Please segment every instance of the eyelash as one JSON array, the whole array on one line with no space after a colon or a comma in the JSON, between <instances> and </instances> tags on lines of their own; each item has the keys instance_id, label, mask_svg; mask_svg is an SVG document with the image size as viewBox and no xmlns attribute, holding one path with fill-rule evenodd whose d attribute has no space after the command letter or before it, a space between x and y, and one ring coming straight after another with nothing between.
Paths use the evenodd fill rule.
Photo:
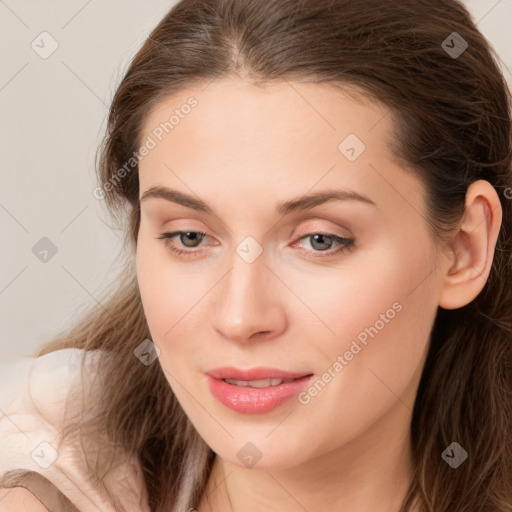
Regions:
<instances>
[{"instance_id":1,"label":"eyelash","mask_svg":"<svg viewBox=\"0 0 512 512\"><path fill-rule=\"evenodd\" d=\"M332 238L335 243L339 243L340 245L337 249L322 251L312 251L320 254L317 256L306 256L310 259L323 258L346 252L350 252L354 249L355 241L354 239L344 238L331 233L319 232L311 232L300 237L299 240L309 238L315 235L320 235ZM164 233L156 239L164 240L164 243L171 251L179 256L190 257L200 254L203 251L187 250L182 250L171 244L171 239L179 235L189 233L194 233L204 237L209 236L205 233L200 231L177 231L170 233ZM307 252L312 252L310 251L304 250Z\"/></svg>"}]
</instances>

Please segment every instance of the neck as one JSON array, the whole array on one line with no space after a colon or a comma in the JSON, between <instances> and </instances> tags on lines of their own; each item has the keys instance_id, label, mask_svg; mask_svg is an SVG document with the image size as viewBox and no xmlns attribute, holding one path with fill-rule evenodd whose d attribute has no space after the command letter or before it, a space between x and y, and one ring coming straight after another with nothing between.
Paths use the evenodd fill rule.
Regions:
<instances>
[{"instance_id":1,"label":"neck","mask_svg":"<svg viewBox=\"0 0 512 512\"><path fill-rule=\"evenodd\" d=\"M206 491L197 512L275 512L285 510L292 512L341 510L345 512L364 512L368 511L399 512L413 473L413 466L410 439L410 428L411 410L403 402L397 401L384 417L342 447L326 452L295 467L269 469L245 468L216 456Z\"/></svg>"}]
</instances>

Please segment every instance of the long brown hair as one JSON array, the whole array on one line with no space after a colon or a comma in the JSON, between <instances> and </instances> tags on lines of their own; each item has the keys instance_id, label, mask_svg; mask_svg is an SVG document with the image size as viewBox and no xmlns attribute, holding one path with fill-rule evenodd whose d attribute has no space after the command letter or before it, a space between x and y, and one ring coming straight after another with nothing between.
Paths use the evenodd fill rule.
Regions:
<instances>
[{"instance_id":1,"label":"long brown hair","mask_svg":"<svg viewBox=\"0 0 512 512\"><path fill-rule=\"evenodd\" d=\"M467 306L454 310L438 309L411 422L412 448L416 470L400 512L407 512L416 502L422 511L449 512L512 511L512 230L511 97L496 54L459 0L180 0L157 25L133 59L113 98L105 137L98 153L99 188L111 213L126 234L127 259L123 271L103 297L73 328L43 345L37 355L67 347L101 349L112 356L101 359L101 372L105 380L99 414L89 424L108 433L114 446L137 457L142 466L152 511L185 511L198 505L210 473L214 453L196 432L176 400L159 364L146 366L134 357L134 349L150 336L138 290L133 256L140 222L138 169L136 161L126 165L141 146L141 128L151 107L170 94L219 77L241 76L255 83L289 80L351 85L388 107L394 121L393 153L426 184L430 229L438 242L461 221L467 187L478 178L488 180L498 192L504 213L491 271L482 292ZM440 455L455 439L470 453L468 459L454 471Z\"/></svg>"}]
</instances>

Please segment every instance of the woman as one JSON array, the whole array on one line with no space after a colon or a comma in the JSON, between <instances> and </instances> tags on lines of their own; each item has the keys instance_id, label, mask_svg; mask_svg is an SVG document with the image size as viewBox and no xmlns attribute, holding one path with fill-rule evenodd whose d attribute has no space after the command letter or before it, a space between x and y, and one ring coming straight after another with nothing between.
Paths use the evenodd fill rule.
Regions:
<instances>
[{"instance_id":1,"label":"woman","mask_svg":"<svg viewBox=\"0 0 512 512\"><path fill-rule=\"evenodd\" d=\"M510 511L512 507L512 208L510 93L492 49L458 0L412 1L181 0L160 22L133 60L114 97L98 165L100 182L93 195L106 203L127 234L127 269L99 305L71 330L41 347L25 381L32 402L11 402L11 419L34 407L28 424L45 426L47 442L31 451L49 467L17 463L35 444L4 447L13 460L3 478L11 511L34 493L46 509L92 510L213 511L299 510L388 511Z\"/></svg>"}]
</instances>

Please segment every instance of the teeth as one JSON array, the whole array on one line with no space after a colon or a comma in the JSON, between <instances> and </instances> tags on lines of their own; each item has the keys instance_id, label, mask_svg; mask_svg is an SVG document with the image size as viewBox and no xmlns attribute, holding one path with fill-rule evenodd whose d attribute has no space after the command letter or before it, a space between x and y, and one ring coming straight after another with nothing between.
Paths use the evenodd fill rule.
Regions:
<instances>
[{"instance_id":1,"label":"teeth","mask_svg":"<svg viewBox=\"0 0 512 512\"><path fill-rule=\"evenodd\" d=\"M247 381L232 379L222 379L226 382L230 384L235 385L242 387L249 387L262 388L271 386L275 386L279 385L283 383L291 382L296 379L283 379L276 378L272 379L257 380Z\"/></svg>"}]
</instances>

